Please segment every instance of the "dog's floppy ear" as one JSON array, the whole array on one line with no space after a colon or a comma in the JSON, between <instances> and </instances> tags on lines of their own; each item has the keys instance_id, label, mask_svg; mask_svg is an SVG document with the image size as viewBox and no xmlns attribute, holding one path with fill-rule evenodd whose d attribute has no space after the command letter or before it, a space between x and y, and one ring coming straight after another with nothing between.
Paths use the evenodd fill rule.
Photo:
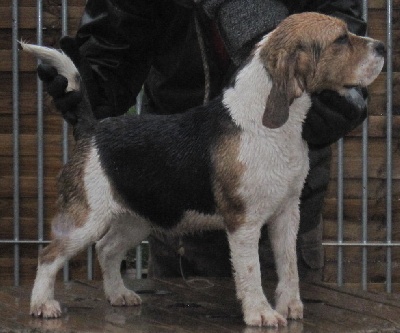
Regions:
<instances>
[{"instance_id":1,"label":"dog's floppy ear","mask_svg":"<svg viewBox=\"0 0 400 333\"><path fill-rule=\"evenodd\" d=\"M297 71L297 66L299 59L299 53L297 52L290 54L282 48L277 53L274 69L268 68L272 81L272 87L266 102L264 113L262 119L262 124L267 127L272 129L281 127L287 120L289 116L289 108L295 97L300 97L306 87L303 79Z\"/></svg>"}]
</instances>

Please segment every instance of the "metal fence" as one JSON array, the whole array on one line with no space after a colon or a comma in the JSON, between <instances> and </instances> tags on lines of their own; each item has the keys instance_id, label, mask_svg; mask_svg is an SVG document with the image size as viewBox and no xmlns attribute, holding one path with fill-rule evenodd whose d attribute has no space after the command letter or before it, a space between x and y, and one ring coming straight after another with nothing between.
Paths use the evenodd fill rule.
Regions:
<instances>
[{"instance_id":1,"label":"metal fence","mask_svg":"<svg viewBox=\"0 0 400 333\"><path fill-rule=\"evenodd\" d=\"M367 155L368 145L368 120L364 121L362 135L362 238L356 242L344 242L343 231L344 222L343 217L344 192L343 187L344 182L343 163L344 141L340 140L338 144L338 191L337 195L338 203L337 214L338 230L336 242L324 242L323 245L327 247L337 247L338 266L337 271L337 282L340 287L344 282L343 273L344 247L358 247L362 249L362 262L361 285L363 289L367 289L367 277L368 269L367 265L368 249L372 247L386 247L386 292L392 292L392 251L395 246L400 247L400 242L392 241L392 138L393 70L392 66L393 48L393 40L392 36L393 26L393 3L389 0L387 4L387 79L386 83L387 93L387 101L386 110L387 114L386 163L387 170L386 193L387 200L386 205L386 241L380 242L370 242L367 237L368 225L368 159ZM44 218L43 209L44 205L43 168L43 101L42 82L37 80L37 118L38 122L37 133L37 149L38 163L37 167L38 189L37 219L38 237L34 240L20 239L20 193L19 146L20 148L19 117L20 110L19 101L19 82L18 41L19 17L18 12L19 4L18 0L12 0L12 58L13 62L12 75L13 81L12 85L13 93L13 168L14 182L13 186L14 238L0 240L0 244L11 244L14 248L14 285L20 285L20 244L36 244L40 248L48 242L44 237ZM37 0L37 44L42 44L43 19L42 0ZM63 35L67 34L67 0L62 0L61 10L62 30ZM68 160L68 127L64 122L63 131L63 163ZM91 246L87 252L87 278L92 280L93 262L93 250ZM141 247L137 247L136 273L137 278L142 276L141 253ZM368 21L368 2L364 0L364 19ZM64 280L68 281L68 263L64 268Z\"/></svg>"},{"instance_id":2,"label":"metal fence","mask_svg":"<svg viewBox=\"0 0 400 333\"><path fill-rule=\"evenodd\" d=\"M387 33L386 39L387 53L387 59L386 63L387 73L386 86L387 92L386 117L387 115L386 131L387 135L386 140L386 233L386 242L370 242L367 237L368 231L368 128L368 119L366 119L362 126L362 197L362 236L360 242L345 242L343 236L343 229L344 223L343 216L344 178L343 167L344 161L343 157L344 147L344 139L339 140L338 145L338 182L337 186L338 190L337 196L338 202L337 218L338 224L337 242L324 242L323 246L333 246L337 247L338 264L337 271L337 282L340 287L344 284L343 273L343 251L344 247L358 247L362 248L362 262L361 285L363 290L367 290L367 277L368 269L367 264L368 252L368 248L373 247L386 247L386 292L392 292L392 248L396 246L400 246L400 242L396 242L392 241L392 197L392 178L393 158L392 154L393 148L392 138L393 118L393 15L393 1L388 0L386 5ZM368 1L363 0L363 19L368 22Z\"/></svg>"}]
</instances>

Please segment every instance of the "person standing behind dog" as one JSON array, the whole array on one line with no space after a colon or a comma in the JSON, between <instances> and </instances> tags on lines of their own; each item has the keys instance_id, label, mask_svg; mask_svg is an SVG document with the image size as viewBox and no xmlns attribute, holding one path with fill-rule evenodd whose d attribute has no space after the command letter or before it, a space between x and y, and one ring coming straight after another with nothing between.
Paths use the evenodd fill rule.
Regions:
<instances>
[{"instance_id":1,"label":"person standing behind dog","mask_svg":"<svg viewBox=\"0 0 400 333\"><path fill-rule=\"evenodd\" d=\"M339 17L348 23L349 30L357 34L365 35L366 25L361 19L361 0L316 1L312 0L135 0L88 0L76 37L62 39L60 43L63 50L76 61L86 86L95 116L99 119L123 114L134 104L140 91L144 88L142 112L158 114L180 113L218 95L229 81L231 75L247 58L256 42L290 14L307 11L315 11ZM300 208L301 218L298 240L298 260L300 279L305 280L319 279L323 263L321 212L330 174L331 144L359 125L366 117L365 94L355 89L352 95L344 97L328 90L312 96L313 105L303 126L303 136L310 148L310 171L303 189ZM154 235L149 240L150 248L149 276L160 277L176 277L182 274L202 276L231 276L228 243L224 232L213 231L191 236L177 237ZM58 108L69 122L75 122L73 109L81 97L73 93L65 94L66 80L46 65L40 65L39 73L47 82L47 90L53 97ZM268 270L273 260L264 231L260 243L261 267Z\"/></svg>"}]
</instances>

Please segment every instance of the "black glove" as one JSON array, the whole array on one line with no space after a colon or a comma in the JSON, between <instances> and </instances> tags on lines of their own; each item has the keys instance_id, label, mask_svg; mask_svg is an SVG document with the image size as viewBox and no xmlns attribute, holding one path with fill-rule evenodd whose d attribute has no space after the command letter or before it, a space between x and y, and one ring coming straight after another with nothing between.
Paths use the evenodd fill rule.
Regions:
<instances>
[{"instance_id":1,"label":"black glove","mask_svg":"<svg viewBox=\"0 0 400 333\"><path fill-rule=\"evenodd\" d=\"M365 120L367 116L367 89L353 88L348 90L344 96L338 94L337 92L326 90L311 96L312 102L312 106L303 125L303 138L311 147L316 148L328 146L344 136L351 131Z\"/></svg>"},{"instance_id":2,"label":"black glove","mask_svg":"<svg viewBox=\"0 0 400 333\"><path fill-rule=\"evenodd\" d=\"M60 110L65 120L72 125L77 123L76 110L77 106L82 99L82 91L76 91L66 92L66 90L68 83L67 79L63 76L58 74L57 70L53 66L46 64L40 64L37 69L39 78L45 83L45 89L53 98L56 108ZM79 51L73 38L69 37L65 37L60 40L60 45L63 52L71 58L75 65L79 65Z\"/></svg>"},{"instance_id":3,"label":"black glove","mask_svg":"<svg viewBox=\"0 0 400 333\"><path fill-rule=\"evenodd\" d=\"M60 49L68 56L69 56L79 70L85 89L90 101L95 101L99 104L92 106L94 115L97 119L101 119L116 115L114 110L108 104L112 97L106 94L113 89L101 89L94 78L90 64L84 59L80 57L79 49L74 38L66 36L60 39ZM82 91L65 92L68 82L64 76L58 74L57 70L52 66L41 63L38 67L38 73L39 77L45 84L45 89L53 98L56 108L61 111L65 120L72 125L76 124L77 120L76 115L76 108L78 104L82 99ZM110 85L113 83L104 82L104 85Z\"/></svg>"}]
</instances>

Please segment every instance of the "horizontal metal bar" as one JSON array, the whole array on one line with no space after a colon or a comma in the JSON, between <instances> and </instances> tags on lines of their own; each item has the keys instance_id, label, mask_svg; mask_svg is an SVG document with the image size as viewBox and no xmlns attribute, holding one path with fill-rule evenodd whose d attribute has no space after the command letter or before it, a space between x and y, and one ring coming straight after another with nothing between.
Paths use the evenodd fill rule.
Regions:
<instances>
[{"instance_id":1,"label":"horizontal metal bar","mask_svg":"<svg viewBox=\"0 0 400 333\"><path fill-rule=\"evenodd\" d=\"M52 241L38 240L0 240L0 244L47 244L51 242Z\"/></svg>"},{"instance_id":2,"label":"horizontal metal bar","mask_svg":"<svg viewBox=\"0 0 400 333\"><path fill-rule=\"evenodd\" d=\"M323 242L322 245L325 246L336 246L340 247L342 246L346 246L365 247L363 246L372 247L394 247L399 246L400 248L400 242L389 242L391 243L385 242L340 242L342 243L336 242Z\"/></svg>"},{"instance_id":3,"label":"horizontal metal bar","mask_svg":"<svg viewBox=\"0 0 400 333\"><path fill-rule=\"evenodd\" d=\"M324 246L344 246L365 247L363 246L372 247L400 247L400 242L389 242L391 243L385 242L341 242L322 242L323 247ZM50 240L0 240L0 244L47 244L51 242ZM142 241L141 245L142 244L148 244L148 241Z\"/></svg>"},{"instance_id":4,"label":"horizontal metal bar","mask_svg":"<svg viewBox=\"0 0 400 333\"><path fill-rule=\"evenodd\" d=\"M52 241L48 240L11 240L7 239L9 240L0 240L0 244L48 244ZM141 245L142 244L148 244L148 241L142 241Z\"/></svg>"}]
</instances>

